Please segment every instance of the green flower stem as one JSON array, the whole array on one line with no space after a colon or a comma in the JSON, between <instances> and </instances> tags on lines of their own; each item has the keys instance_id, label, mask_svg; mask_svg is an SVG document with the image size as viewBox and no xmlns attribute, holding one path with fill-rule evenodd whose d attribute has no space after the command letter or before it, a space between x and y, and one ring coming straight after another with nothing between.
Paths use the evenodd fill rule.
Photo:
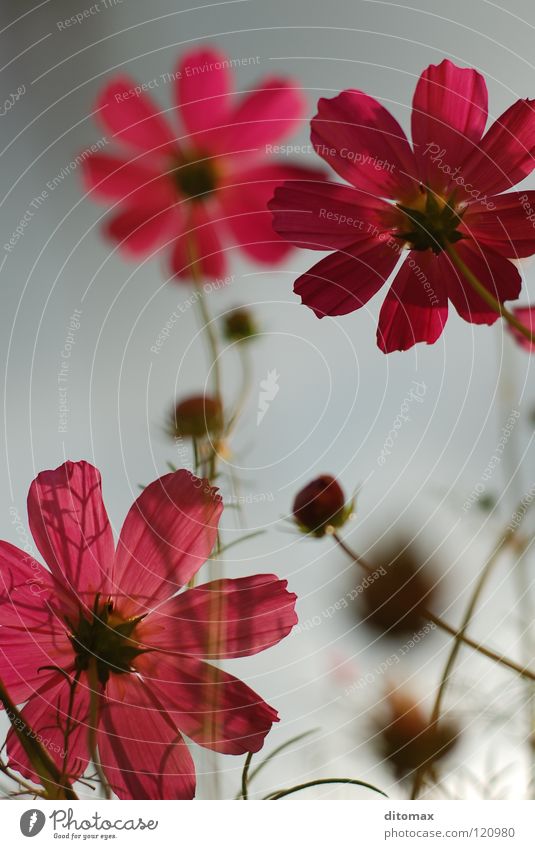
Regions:
<instances>
[{"instance_id":1,"label":"green flower stem","mask_svg":"<svg viewBox=\"0 0 535 849\"><path fill-rule=\"evenodd\" d=\"M465 612L460 629L455 636L454 642L442 674L432 713L431 723L438 723L441 716L443 702L448 685L463 642L467 643L466 632L474 615L476 607L489 578L501 554L515 539L518 530L527 512L522 499L516 512L520 515L520 519L514 527L509 525L502 534L485 564L474 587ZM416 771L412 791L412 799L418 798L427 772L432 763L430 762ZM512 667L510 663L504 665Z\"/></svg>"},{"instance_id":2,"label":"green flower stem","mask_svg":"<svg viewBox=\"0 0 535 849\"><path fill-rule=\"evenodd\" d=\"M471 639L465 634L467 625L457 629L452 626L426 608L422 608L422 615L442 630L455 638L455 644L460 647L463 643L489 659L513 671L524 678L535 681L535 673L523 666ZM368 564L356 553L335 533L334 538L343 551L356 563L370 573L374 569ZM485 577L483 584L487 581Z\"/></svg>"},{"instance_id":3,"label":"green flower stem","mask_svg":"<svg viewBox=\"0 0 535 849\"><path fill-rule=\"evenodd\" d=\"M365 788L377 793L386 798L389 798L383 791L372 785L362 781L345 778L328 778L310 781L290 788L279 791L264 798L267 800L278 800L298 792L312 787L324 785L341 784L357 786Z\"/></svg>"},{"instance_id":4,"label":"green flower stem","mask_svg":"<svg viewBox=\"0 0 535 849\"><path fill-rule=\"evenodd\" d=\"M112 796L112 792L106 776L102 767L98 752L97 737L100 709L100 684L98 678L97 665L97 661L94 657L90 662L88 670L88 679L90 690L89 724L88 735L88 746L91 759L101 784L106 799L111 800Z\"/></svg>"},{"instance_id":5,"label":"green flower stem","mask_svg":"<svg viewBox=\"0 0 535 849\"><path fill-rule=\"evenodd\" d=\"M447 244L445 250L452 262L472 288L495 312L503 317L510 325L514 327L530 342L535 344L535 334L529 329L495 297L491 293L480 281L465 263L451 244Z\"/></svg>"},{"instance_id":6,"label":"green flower stem","mask_svg":"<svg viewBox=\"0 0 535 849\"><path fill-rule=\"evenodd\" d=\"M16 707L3 683L0 678L0 701L4 707L14 732L17 736L36 773L40 776L47 799L57 800L59 799L74 800L78 798L67 779L62 775L61 771L38 740L36 735L28 725Z\"/></svg>"},{"instance_id":7,"label":"green flower stem","mask_svg":"<svg viewBox=\"0 0 535 849\"><path fill-rule=\"evenodd\" d=\"M277 747L264 758L255 768L252 772L249 772L253 755L253 753L249 753L244 764L244 769L242 773L242 787L241 792L237 795L236 800L244 799L248 799L248 787L250 782L277 756L294 744L311 735L320 730L316 728L304 732L291 738Z\"/></svg>"}]
</instances>

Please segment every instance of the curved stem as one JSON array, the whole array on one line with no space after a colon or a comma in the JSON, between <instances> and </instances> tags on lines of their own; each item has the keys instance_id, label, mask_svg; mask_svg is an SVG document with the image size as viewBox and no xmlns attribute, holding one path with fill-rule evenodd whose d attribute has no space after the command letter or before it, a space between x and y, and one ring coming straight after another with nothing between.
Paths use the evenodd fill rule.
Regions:
<instances>
[{"instance_id":1,"label":"curved stem","mask_svg":"<svg viewBox=\"0 0 535 849\"><path fill-rule=\"evenodd\" d=\"M242 775L242 780L241 795L243 800L248 800L248 789L249 771L251 763L253 756L254 752L249 752L246 759L243 770Z\"/></svg>"},{"instance_id":2,"label":"curved stem","mask_svg":"<svg viewBox=\"0 0 535 849\"><path fill-rule=\"evenodd\" d=\"M196 304L198 302L201 319L208 343L211 355L214 380L214 392L217 399L221 399L221 372L219 358L219 349L217 335L214 329L212 316L210 314L203 289L203 276L199 264L193 239L188 239L188 252L190 260L191 275L197 292Z\"/></svg>"},{"instance_id":3,"label":"curved stem","mask_svg":"<svg viewBox=\"0 0 535 849\"><path fill-rule=\"evenodd\" d=\"M474 290L495 312L503 317L506 321L523 335L531 343L535 344L535 334L520 321L496 298L491 293L481 282L465 263L452 245L448 245L445 250L452 262L461 273L465 279Z\"/></svg>"},{"instance_id":4,"label":"curved stem","mask_svg":"<svg viewBox=\"0 0 535 849\"><path fill-rule=\"evenodd\" d=\"M426 608L422 608L422 615L442 630L455 637L455 646L458 646L452 665L455 661L458 651L463 643L489 659L513 671L524 678L535 681L535 673L500 654L469 638L465 633L472 615L473 609L467 622L463 622L460 629L455 628ZM350 558L370 574L374 568L364 561L362 557L355 552L335 533L333 536L337 543ZM476 588L478 594L474 603L474 608L486 579L482 574L478 583L482 585Z\"/></svg>"},{"instance_id":5,"label":"curved stem","mask_svg":"<svg viewBox=\"0 0 535 849\"><path fill-rule=\"evenodd\" d=\"M279 791L264 798L270 800L276 800L281 799L292 794L311 787L323 785L336 784L346 784L363 787L379 794L388 799L387 794L374 786L365 782L357 780L342 778L335 778L333 779L320 779L304 783L291 788Z\"/></svg>"}]
</instances>

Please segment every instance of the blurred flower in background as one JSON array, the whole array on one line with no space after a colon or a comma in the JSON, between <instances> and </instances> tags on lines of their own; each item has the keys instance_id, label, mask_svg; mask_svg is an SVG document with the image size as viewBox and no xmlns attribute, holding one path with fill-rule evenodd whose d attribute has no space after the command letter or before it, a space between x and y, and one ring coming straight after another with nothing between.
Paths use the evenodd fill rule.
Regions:
<instances>
[{"instance_id":1,"label":"blurred flower in background","mask_svg":"<svg viewBox=\"0 0 535 849\"><path fill-rule=\"evenodd\" d=\"M410 543L398 537L390 540L386 545L374 552L366 559L378 577L374 581L368 582L359 596L359 601L353 602L352 609L353 615L386 636L394 636L417 633L427 621L423 608L430 607L437 596L436 580L432 568L414 543Z\"/></svg>"},{"instance_id":2,"label":"blurred flower in background","mask_svg":"<svg viewBox=\"0 0 535 849\"><path fill-rule=\"evenodd\" d=\"M199 439L205 437L217 437L222 431L224 424L223 406L219 398L206 395L199 394L186 397L178 402L171 411L168 418L167 429L168 434L175 439L184 438Z\"/></svg>"},{"instance_id":3,"label":"blurred flower in background","mask_svg":"<svg viewBox=\"0 0 535 849\"><path fill-rule=\"evenodd\" d=\"M387 694L384 715L376 722L377 744L382 756L388 761L397 779L410 778L415 771L422 767L436 764L448 755L456 745L459 735L459 730L455 723L448 719L441 720L440 724L431 724L414 694L400 689L395 689Z\"/></svg>"},{"instance_id":4,"label":"blurred flower in background","mask_svg":"<svg viewBox=\"0 0 535 849\"><path fill-rule=\"evenodd\" d=\"M114 203L114 211L105 227L105 233L127 255L138 258L171 244L170 265L174 277L181 279L223 278L227 269L227 251L237 246L252 260L271 265L284 259L292 247L274 232L267 204L276 186L287 180L315 180L321 177L319 170L273 161L271 154L279 142L298 129L307 109L300 85L285 76L263 79L255 89L237 99L229 59L211 46L185 53L173 73L167 75L174 86L175 106L181 120L181 130L176 130L136 81L122 74L107 84L97 100L96 111L104 130L124 148L119 154L95 153L84 160L85 185L95 198Z\"/></svg>"}]
</instances>

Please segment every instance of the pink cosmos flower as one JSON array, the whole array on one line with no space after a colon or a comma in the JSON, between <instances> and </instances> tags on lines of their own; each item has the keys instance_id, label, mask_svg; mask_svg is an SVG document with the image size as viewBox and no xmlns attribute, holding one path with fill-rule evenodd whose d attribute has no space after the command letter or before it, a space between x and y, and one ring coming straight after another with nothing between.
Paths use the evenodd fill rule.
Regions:
<instances>
[{"instance_id":1,"label":"pink cosmos flower","mask_svg":"<svg viewBox=\"0 0 535 849\"><path fill-rule=\"evenodd\" d=\"M535 253L535 230L532 223L535 206L535 192L500 194L525 178L535 166L535 113L532 100L518 100L487 129L487 90L483 77L475 70L458 67L447 60L424 71L417 84L412 107L412 147L398 122L379 102L361 91L347 90L332 99L321 99L312 126L312 142L316 150L348 184L291 182L276 190L271 206L276 232L297 246L334 251L297 280L294 290L318 317L347 314L363 306L376 294L402 258L402 262L379 313L378 346L385 352L408 349L417 342L435 343L447 320L449 299L463 320L478 324L491 324L499 317L458 273L447 252L453 247L462 261L500 303L518 297L522 279L511 259Z\"/></svg>"},{"instance_id":2,"label":"pink cosmos flower","mask_svg":"<svg viewBox=\"0 0 535 849\"><path fill-rule=\"evenodd\" d=\"M144 86L123 75L111 81L101 92L96 105L99 123L123 149L120 153L95 152L84 160L85 184L94 195L118 207L106 225L106 233L128 256L139 257L171 244L170 267L176 278L191 278L193 262L203 278L220 278L227 272L226 252L237 246L252 260L269 264L281 261L292 248L274 233L267 204L276 186L285 180L317 178L319 171L271 161L270 153L299 126L306 106L300 89L293 80L271 76L239 99L234 96L230 59L209 46L186 54L175 70ZM145 92L167 82L173 85L181 129L173 127L175 115L167 115Z\"/></svg>"},{"instance_id":3,"label":"pink cosmos flower","mask_svg":"<svg viewBox=\"0 0 535 849\"><path fill-rule=\"evenodd\" d=\"M512 311L517 319L534 334L535 332L535 307L530 305L514 307ZM513 325L507 325L509 330L519 345L527 351L531 353L535 352L535 345L529 340L519 331Z\"/></svg>"},{"instance_id":4,"label":"pink cosmos flower","mask_svg":"<svg viewBox=\"0 0 535 849\"><path fill-rule=\"evenodd\" d=\"M116 547L101 495L100 473L86 462L67 462L56 470L41 472L31 486L28 498L29 524L36 544L49 569L7 542L0 542L0 675L15 703L27 702L21 715L71 781L83 775L89 761L88 738L91 692L98 692L100 703L97 737L100 760L112 790L121 798L191 799L195 791L195 767L182 733L198 744L229 755L258 751L278 714L245 684L204 659L249 656L279 642L296 623L295 596L286 590L286 583L269 574L212 582L178 593L193 577L212 552L222 507L221 498L209 484L182 470L156 480L145 489L128 512ZM10 765L32 781L40 781L13 730L6 741Z\"/></svg>"}]
</instances>

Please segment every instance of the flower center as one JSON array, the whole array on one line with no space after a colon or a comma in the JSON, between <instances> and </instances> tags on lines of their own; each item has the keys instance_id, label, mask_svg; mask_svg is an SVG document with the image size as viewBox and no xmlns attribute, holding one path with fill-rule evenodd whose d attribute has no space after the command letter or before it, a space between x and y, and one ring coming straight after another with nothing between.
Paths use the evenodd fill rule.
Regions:
<instances>
[{"instance_id":1,"label":"flower center","mask_svg":"<svg viewBox=\"0 0 535 849\"><path fill-rule=\"evenodd\" d=\"M209 194L213 193L217 187L218 179L217 170L212 160L208 158L204 159L202 154L181 155L176 164L173 175L177 187L180 193L188 198L202 200Z\"/></svg>"},{"instance_id":2,"label":"flower center","mask_svg":"<svg viewBox=\"0 0 535 849\"><path fill-rule=\"evenodd\" d=\"M398 209L403 213L402 229L396 234L398 238L408 243L411 249L422 251L430 249L437 255L446 248L448 244L453 244L465 236L457 230L462 220L463 211L455 202L455 192L448 198L442 198L428 189L422 188L421 202L412 207L397 204Z\"/></svg>"},{"instance_id":3,"label":"flower center","mask_svg":"<svg viewBox=\"0 0 535 849\"><path fill-rule=\"evenodd\" d=\"M87 618L82 614L76 628L72 630L70 639L76 655L76 670L88 670L91 661L96 661L98 679L105 686L111 673L120 674L133 671L132 663L136 656L146 651L135 639L135 629L144 616L136 617L124 620L114 614L113 602L107 601L101 604L99 595L97 595L92 614Z\"/></svg>"}]
</instances>

